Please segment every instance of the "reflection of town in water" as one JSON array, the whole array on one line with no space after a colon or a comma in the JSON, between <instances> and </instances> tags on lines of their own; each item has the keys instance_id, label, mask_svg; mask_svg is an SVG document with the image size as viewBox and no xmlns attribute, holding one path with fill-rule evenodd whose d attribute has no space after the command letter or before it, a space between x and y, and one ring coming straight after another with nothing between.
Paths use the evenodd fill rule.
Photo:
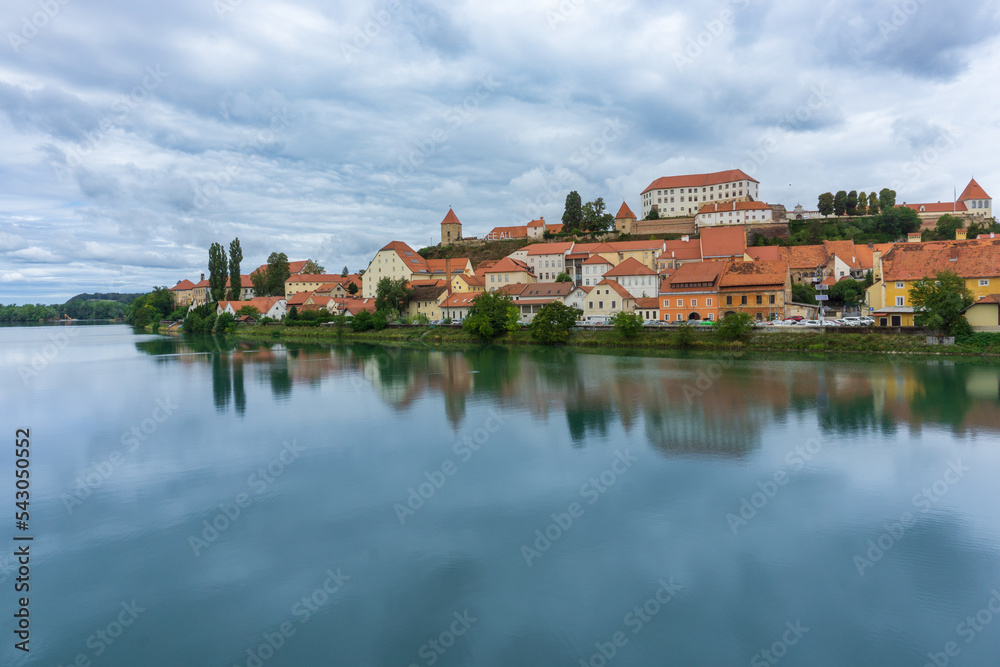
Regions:
<instances>
[{"instance_id":1,"label":"reflection of town in water","mask_svg":"<svg viewBox=\"0 0 1000 667\"><path fill-rule=\"evenodd\" d=\"M901 427L916 431L925 426L945 427L962 434L1000 431L1000 367L961 361L900 362L806 361L578 353L566 349L481 347L460 351L389 347L360 343L338 346L243 343L225 343L209 338L156 339L137 344L139 350L168 362L212 365L214 406L221 411L232 405L238 416L247 412L247 381L271 389L272 400L288 400L295 391L318 389L327 379L340 378L359 388L370 387L387 404L403 412L425 397L441 397L448 421L457 429L462 425L468 401L491 401L528 412L537 419L565 418L573 442L582 443L587 436L604 436L619 424L628 435L646 438L656 449L681 454L741 456L757 448L769 424L815 413L824 432L847 434L869 432L891 434Z\"/></svg>"}]
</instances>

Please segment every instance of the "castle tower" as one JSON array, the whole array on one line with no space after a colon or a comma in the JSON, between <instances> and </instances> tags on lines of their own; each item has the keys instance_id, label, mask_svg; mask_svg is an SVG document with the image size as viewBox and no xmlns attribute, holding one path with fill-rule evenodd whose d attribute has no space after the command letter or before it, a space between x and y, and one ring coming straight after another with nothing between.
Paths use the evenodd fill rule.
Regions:
<instances>
[{"instance_id":1,"label":"castle tower","mask_svg":"<svg viewBox=\"0 0 1000 667\"><path fill-rule=\"evenodd\" d=\"M624 201L615 218L615 230L620 233L627 234L633 233L634 225L636 221L636 217Z\"/></svg>"},{"instance_id":2,"label":"castle tower","mask_svg":"<svg viewBox=\"0 0 1000 667\"><path fill-rule=\"evenodd\" d=\"M450 207L448 212L441 223L441 245L447 245L459 241L462 237L462 224Z\"/></svg>"}]
</instances>

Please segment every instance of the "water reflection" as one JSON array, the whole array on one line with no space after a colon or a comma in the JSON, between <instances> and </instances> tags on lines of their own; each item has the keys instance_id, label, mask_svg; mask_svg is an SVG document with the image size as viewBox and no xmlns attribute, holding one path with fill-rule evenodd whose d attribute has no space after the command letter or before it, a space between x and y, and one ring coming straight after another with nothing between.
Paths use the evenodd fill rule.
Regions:
<instances>
[{"instance_id":1,"label":"water reflection","mask_svg":"<svg viewBox=\"0 0 1000 667\"><path fill-rule=\"evenodd\" d=\"M456 351L421 348L391 348L373 344L323 345L225 343L208 336L177 339L163 338L137 343L138 349L167 363L211 364L214 406L244 416L248 408L247 379L269 388L273 399L288 400L296 389L317 389L329 378L345 378L358 389L372 388L381 401L398 411L410 410L424 397L441 395L447 418L456 430L463 424L468 401L485 400L518 407L539 420L565 418L571 440L579 446L593 436L604 438L619 428L665 452L741 457L757 449L768 427L815 411L822 429L837 434L893 434L901 424L915 431L926 425L944 426L959 434L1000 430L1000 367L975 361L924 362L780 361L768 359L661 356L575 352L564 349L482 347Z\"/></svg>"}]
</instances>

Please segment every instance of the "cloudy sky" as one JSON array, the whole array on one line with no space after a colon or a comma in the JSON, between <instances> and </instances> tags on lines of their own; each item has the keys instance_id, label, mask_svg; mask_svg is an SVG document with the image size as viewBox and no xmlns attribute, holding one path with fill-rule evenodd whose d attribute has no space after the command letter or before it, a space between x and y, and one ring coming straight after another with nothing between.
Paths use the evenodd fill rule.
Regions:
<instances>
[{"instance_id":1,"label":"cloudy sky","mask_svg":"<svg viewBox=\"0 0 1000 667\"><path fill-rule=\"evenodd\" d=\"M946 201L973 176L994 196L1000 189L999 147L1000 7L996 2L723 0L679 3L634 0L450 1L175 0L164 4L116 0L5 0L0 15L0 303L58 302L81 291L143 291L206 272L208 245L240 237L247 267L258 265L275 249L294 259L314 258L331 270L364 268L377 248L394 239L419 247L438 242L440 221L453 205L468 236L540 216L558 221L566 193L577 189L585 201L602 195L614 213L623 199L638 212L640 192L658 176L742 168L760 181L764 201L813 208L823 190L896 188L899 201Z\"/></svg>"}]
</instances>

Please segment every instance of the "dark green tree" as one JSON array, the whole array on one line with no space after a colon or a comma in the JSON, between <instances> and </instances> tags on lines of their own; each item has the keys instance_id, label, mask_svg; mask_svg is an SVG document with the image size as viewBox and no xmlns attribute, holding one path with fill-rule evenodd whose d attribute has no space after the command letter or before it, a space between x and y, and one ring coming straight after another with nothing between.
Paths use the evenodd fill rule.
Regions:
<instances>
[{"instance_id":1,"label":"dark green tree","mask_svg":"<svg viewBox=\"0 0 1000 667\"><path fill-rule=\"evenodd\" d=\"M647 214L644 219L647 220L656 220L660 219L658 211L658 207L654 205Z\"/></svg>"},{"instance_id":2,"label":"dark green tree","mask_svg":"<svg viewBox=\"0 0 1000 667\"><path fill-rule=\"evenodd\" d=\"M917 212L907 207L899 207L892 206L883 209L876 223L876 230L893 240L919 229L921 223Z\"/></svg>"},{"instance_id":3,"label":"dark green tree","mask_svg":"<svg viewBox=\"0 0 1000 667\"><path fill-rule=\"evenodd\" d=\"M880 211L878 195L874 192L869 194L868 201L868 211L869 215L877 215Z\"/></svg>"},{"instance_id":4,"label":"dark green tree","mask_svg":"<svg viewBox=\"0 0 1000 667\"><path fill-rule=\"evenodd\" d=\"M895 191L884 187L879 193L878 200L879 198L879 208L884 212L895 206L896 195Z\"/></svg>"},{"instance_id":5,"label":"dark green tree","mask_svg":"<svg viewBox=\"0 0 1000 667\"><path fill-rule=\"evenodd\" d=\"M859 281L847 278L845 278L832 285L827 292L830 302L841 303L847 305L857 305L864 302L865 294L865 286L864 281Z\"/></svg>"},{"instance_id":6,"label":"dark green tree","mask_svg":"<svg viewBox=\"0 0 1000 667\"><path fill-rule=\"evenodd\" d=\"M858 199L858 194L856 190L852 190L847 195L845 212L849 216L853 216L857 215Z\"/></svg>"},{"instance_id":7,"label":"dark green tree","mask_svg":"<svg viewBox=\"0 0 1000 667\"><path fill-rule=\"evenodd\" d=\"M388 277L383 277L378 282L376 288L376 299L375 304L376 310L383 311L391 318L397 317L406 310L409 300L413 294L413 289L409 287L408 281L404 278L392 279Z\"/></svg>"},{"instance_id":8,"label":"dark green tree","mask_svg":"<svg viewBox=\"0 0 1000 667\"><path fill-rule=\"evenodd\" d=\"M285 296L285 282L291 275L288 258L284 253L280 253L272 252L269 256L267 262L267 292L266 296Z\"/></svg>"},{"instance_id":9,"label":"dark green tree","mask_svg":"<svg viewBox=\"0 0 1000 667\"><path fill-rule=\"evenodd\" d=\"M491 341L507 332L516 330L519 326L519 309L513 302L510 296L499 291L481 293L471 302L468 314L463 323L463 330L478 339L485 341Z\"/></svg>"},{"instance_id":10,"label":"dark green tree","mask_svg":"<svg viewBox=\"0 0 1000 667\"><path fill-rule=\"evenodd\" d=\"M238 301L242 299L242 293L241 264L243 257L240 243L237 236L230 244L229 261L230 294L229 299Z\"/></svg>"},{"instance_id":11,"label":"dark green tree","mask_svg":"<svg viewBox=\"0 0 1000 667\"><path fill-rule=\"evenodd\" d=\"M792 283L792 302L815 305L817 303L815 299L816 291L813 286L806 284Z\"/></svg>"},{"instance_id":12,"label":"dark green tree","mask_svg":"<svg viewBox=\"0 0 1000 667\"><path fill-rule=\"evenodd\" d=\"M555 282L572 282L572 278L569 274L565 272L561 272L556 276Z\"/></svg>"},{"instance_id":13,"label":"dark green tree","mask_svg":"<svg viewBox=\"0 0 1000 667\"><path fill-rule=\"evenodd\" d=\"M620 311L611 318L611 323L614 327L615 331L624 338L634 338L642 329L642 319L640 315L636 313L628 311Z\"/></svg>"},{"instance_id":14,"label":"dark green tree","mask_svg":"<svg viewBox=\"0 0 1000 667\"><path fill-rule=\"evenodd\" d=\"M818 201L818 211L823 215L831 215L834 211L834 194L827 192L820 195Z\"/></svg>"},{"instance_id":15,"label":"dark green tree","mask_svg":"<svg viewBox=\"0 0 1000 667\"><path fill-rule=\"evenodd\" d=\"M752 317L748 313L742 312L736 312L725 317L717 324L716 331L719 338L725 341L747 341L752 336L754 324Z\"/></svg>"},{"instance_id":16,"label":"dark green tree","mask_svg":"<svg viewBox=\"0 0 1000 667\"><path fill-rule=\"evenodd\" d=\"M858 216L863 216L867 214L868 210L868 198L867 194L862 190L858 195L857 207L856 211Z\"/></svg>"},{"instance_id":17,"label":"dark green tree","mask_svg":"<svg viewBox=\"0 0 1000 667\"><path fill-rule=\"evenodd\" d=\"M847 207L847 191L841 190L836 193L834 200L834 214L837 216L841 216L845 214Z\"/></svg>"},{"instance_id":18,"label":"dark green tree","mask_svg":"<svg viewBox=\"0 0 1000 667\"><path fill-rule=\"evenodd\" d=\"M815 218L810 220L806 233L807 245L817 245L821 243L823 239L823 226L820 219Z\"/></svg>"},{"instance_id":19,"label":"dark green tree","mask_svg":"<svg viewBox=\"0 0 1000 667\"><path fill-rule=\"evenodd\" d=\"M342 270L342 271L340 275L343 277L345 277L349 275L349 270L347 266L345 265Z\"/></svg>"},{"instance_id":20,"label":"dark green tree","mask_svg":"<svg viewBox=\"0 0 1000 667\"><path fill-rule=\"evenodd\" d=\"M314 275L325 274L325 267L324 267L313 260L309 258L305 264L301 272L303 274Z\"/></svg>"},{"instance_id":21,"label":"dark green tree","mask_svg":"<svg viewBox=\"0 0 1000 667\"><path fill-rule=\"evenodd\" d=\"M528 326L531 338L538 343L547 344L563 344L568 340L570 329L575 325L578 318L582 316L583 311L577 308L570 307L559 301L554 301L543 306Z\"/></svg>"},{"instance_id":22,"label":"dark green tree","mask_svg":"<svg viewBox=\"0 0 1000 667\"><path fill-rule=\"evenodd\" d=\"M356 282L352 281L347 284L347 292L351 295L356 295L359 289L355 283Z\"/></svg>"},{"instance_id":23,"label":"dark green tree","mask_svg":"<svg viewBox=\"0 0 1000 667\"><path fill-rule=\"evenodd\" d=\"M948 271L938 271L933 278L925 278L915 282L909 291L909 297L915 313L914 321L917 326L924 326L953 335L958 335L971 332L971 328L965 318L963 311L975 302L975 296L967 286L964 279L955 273Z\"/></svg>"},{"instance_id":24,"label":"dark green tree","mask_svg":"<svg viewBox=\"0 0 1000 667\"><path fill-rule=\"evenodd\" d=\"M228 270L228 266L225 249L220 243L213 243L210 248L208 265L209 271L209 289L211 300L214 302L225 300L226 294L226 281Z\"/></svg>"},{"instance_id":25,"label":"dark green tree","mask_svg":"<svg viewBox=\"0 0 1000 667\"><path fill-rule=\"evenodd\" d=\"M957 230L964 228L964 222L962 218L950 214L946 214L939 217L934 229L928 232L926 240L955 240Z\"/></svg>"},{"instance_id":26,"label":"dark green tree","mask_svg":"<svg viewBox=\"0 0 1000 667\"><path fill-rule=\"evenodd\" d=\"M582 200L578 192L574 190L567 195L565 202L564 212L562 218L563 232L573 232L581 230L583 221Z\"/></svg>"},{"instance_id":27,"label":"dark green tree","mask_svg":"<svg viewBox=\"0 0 1000 667\"><path fill-rule=\"evenodd\" d=\"M602 197L598 198L583 205L583 220L581 225L582 231L597 232L606 231L612 227L614 223L614 215L605 211L605 204Z\"/></svg>"}]
</instances>

